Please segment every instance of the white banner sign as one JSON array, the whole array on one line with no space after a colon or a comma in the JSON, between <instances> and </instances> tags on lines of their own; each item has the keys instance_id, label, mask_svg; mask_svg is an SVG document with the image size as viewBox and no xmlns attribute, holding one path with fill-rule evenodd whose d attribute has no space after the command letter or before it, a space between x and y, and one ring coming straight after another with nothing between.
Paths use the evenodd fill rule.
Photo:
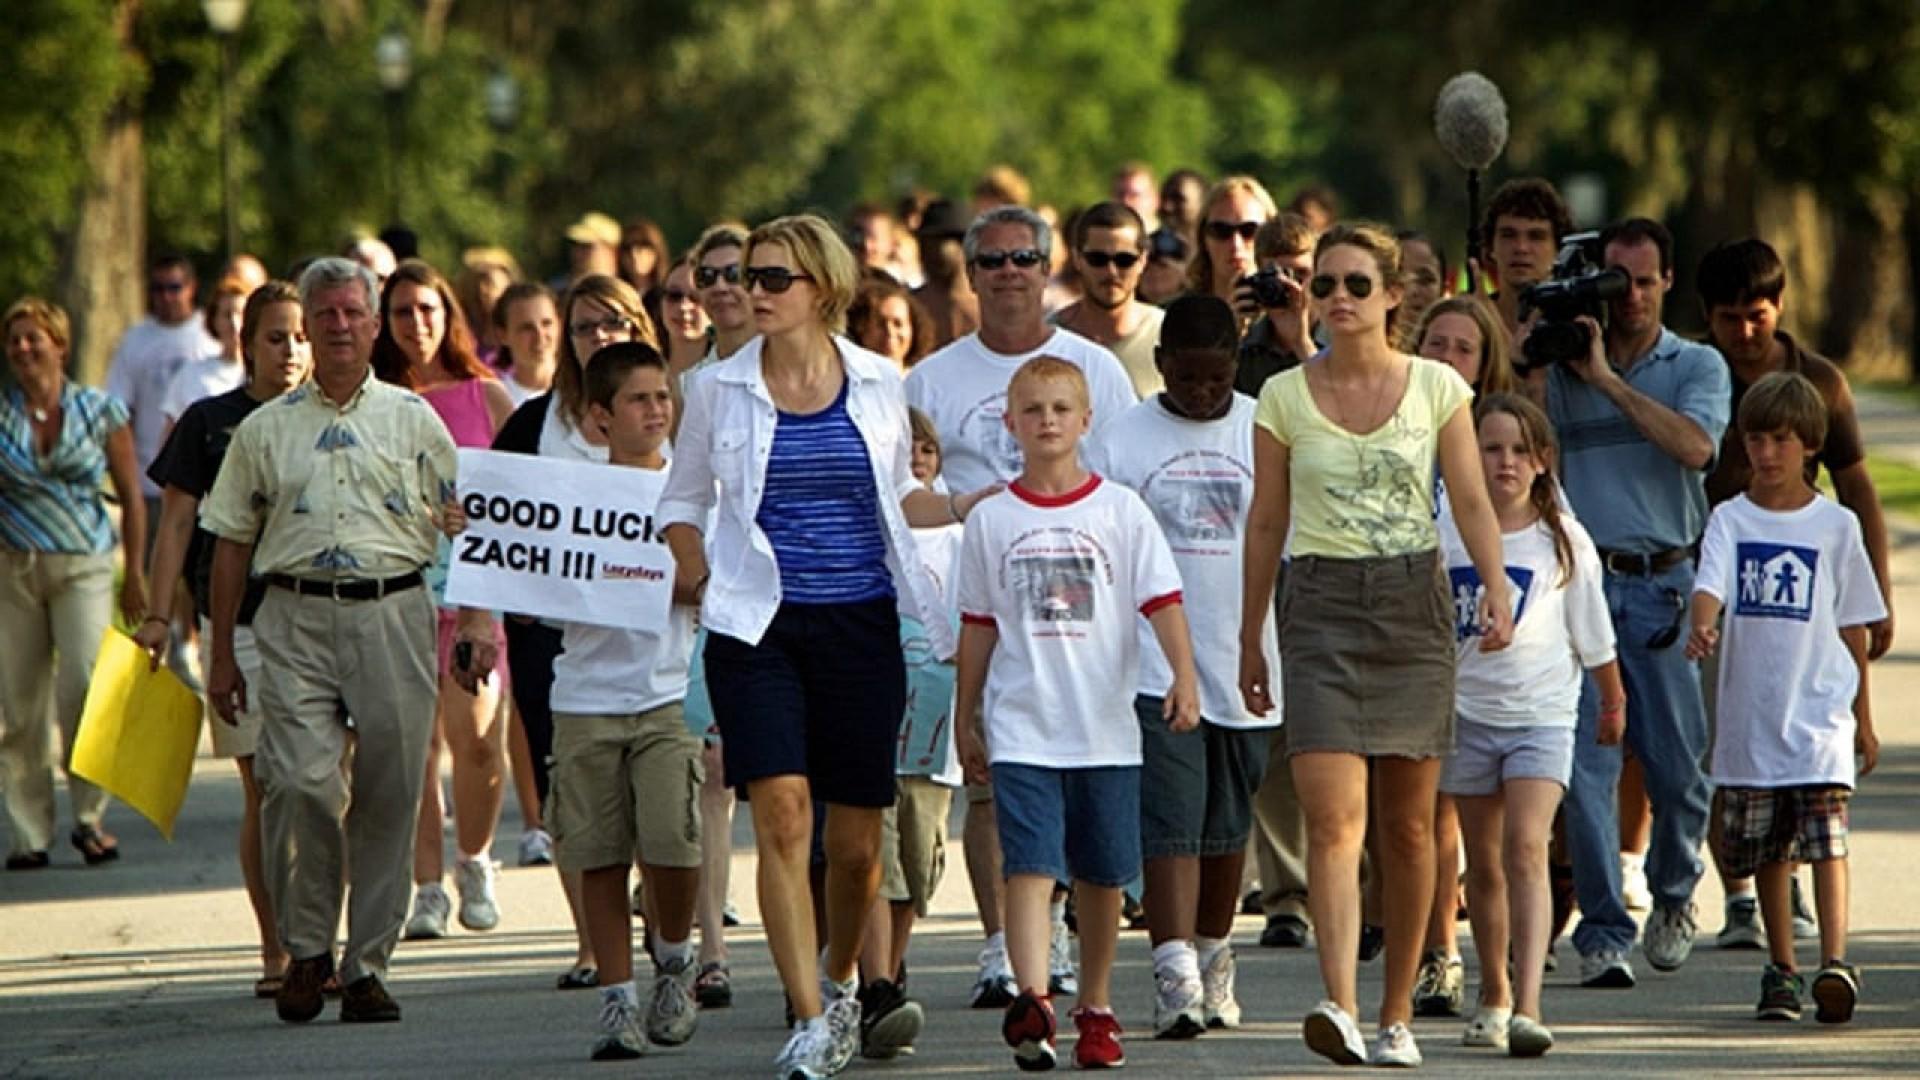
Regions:
<instances>
[{"instance_id":1,"label":"white banner sign","mask_svg":"<svg viewBox=\"0 0 1920 1080\"><path fill-rule=\"evenodd\" d=\"M470 521L466 532L452 540L452 558L446 590L446 603L560 620L634 629L660 629L669 617L675 564L654 520L654 509L665 484L666 472L464 448L459 450L459 501Z\"/></svg>"}]
</instances>

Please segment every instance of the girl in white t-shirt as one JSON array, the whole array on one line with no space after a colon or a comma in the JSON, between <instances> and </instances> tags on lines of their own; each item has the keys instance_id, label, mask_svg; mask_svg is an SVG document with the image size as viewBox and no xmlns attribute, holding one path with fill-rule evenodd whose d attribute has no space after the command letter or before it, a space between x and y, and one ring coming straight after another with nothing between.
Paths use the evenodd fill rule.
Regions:
<instances>
[{"instance_id":1,"label":"girl in white t-shirt","mask_svg":"<svg viewBox=\"0 0 1920 1080\"><path fill-rule=\"evenodd\" d=\"M1539 1056L1552 1045L1552 1034L1541 1024L1540 991L1552 920L1546 860L1553 819L1570 776L1582 668L1593 674L1601 696L1598 740L1617 744L1623 735L1625 700L1597 553L1586 532L1559 503L1552 470L1557 450L1546 414L1525 398L1497 392L1482 399L1474 409L1481 460L1502 534L1503 564L1515 606L1513 642L1503 652L1481 652L1474 640L1481 581L1451 519L1442 520L1442 542L1456 620L1457 653L1455 750L1443 767L1440 789L1457 800L1468 856L1468 904L1481 975L1480 1003L1463 1036L1465 1045L1506 1048L1515 1057Z\"/></svg>"}]
</instances>

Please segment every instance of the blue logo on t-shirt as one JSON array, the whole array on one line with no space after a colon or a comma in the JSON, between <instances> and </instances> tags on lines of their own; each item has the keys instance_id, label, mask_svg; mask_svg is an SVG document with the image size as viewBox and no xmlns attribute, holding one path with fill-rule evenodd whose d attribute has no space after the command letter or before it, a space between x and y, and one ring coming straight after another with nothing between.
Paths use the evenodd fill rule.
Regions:
<instances>
[{"instance_id":1,"label":"blue logo on t-shirt","mask_svg":"<svg viewBox=\"0 0 1920 1080\"><path fill-rule=\"evenodd\" d=\"M1813 608L1815 575L1819 553L1815 548L1759 542L1737 543L1737 593L1734 609L1735 615L1765 618L1779 618L1809 621Z\"/></svg>"},{"instance_id":2,"label":"blue logo on t-shirt","mask_svg":"<svg viewBox=\"0 0 1920 1080\"><path fill-rule=\"evenodd\" d=\"M1476 569L1469 567L1449 567L1449 576L1457 641L1463 641L1482 632L1477 620L1478 606L1483 587ZM1527 567L1505 567L1515 603L1514 618L1516 624L1524 613L1534 572Z\"/></svg>"}]
</instances>

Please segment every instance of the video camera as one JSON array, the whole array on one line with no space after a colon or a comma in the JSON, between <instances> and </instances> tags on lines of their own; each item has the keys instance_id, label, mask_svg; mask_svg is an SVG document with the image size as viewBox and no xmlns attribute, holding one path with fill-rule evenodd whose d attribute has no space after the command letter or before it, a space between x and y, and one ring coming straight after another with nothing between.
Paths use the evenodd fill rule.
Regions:
<instances>
[{"instance_id":1,"label":"video camera","mask_svg":"<svg viewBox=\"0 0 1920 1080\"><path fill-rule=\"evenodd\" d=\"M1575 320L1583 315L1592 317L1604 330L1608 320L1607 302L1625 294L1630 287L1630 275L1618 268L1602 268L1599 233L1592 231L1566 236L1555 259L1549 280L1527 287L1520 296L1520 312L1523 323L1532 312L1540 315L1523 344L1523 357L1515 366L1523 372L1556 363L1566 363L1587 355L1591 346L1589 329Z\"/></svg>"}]
</instances>

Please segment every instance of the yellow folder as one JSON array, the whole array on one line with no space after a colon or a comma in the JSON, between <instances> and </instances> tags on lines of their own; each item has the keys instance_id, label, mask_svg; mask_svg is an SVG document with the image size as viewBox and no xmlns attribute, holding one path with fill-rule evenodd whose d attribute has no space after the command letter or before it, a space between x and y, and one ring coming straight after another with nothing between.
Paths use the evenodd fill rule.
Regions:
<instances>
[{"instance_id":1,"label":"yellow folder","mask_svg":"<svg viewBox=\"0 0 1920 1080\"><path fill-rule=\"evenodd\" d=\"M148 654L126 634L110 627L102 639L71 758L71 771L106 790L151 821L168 841L187 789L199 743L203 708L201 699L164 665L150 672Z\"/></svg>"}]
</instances>

